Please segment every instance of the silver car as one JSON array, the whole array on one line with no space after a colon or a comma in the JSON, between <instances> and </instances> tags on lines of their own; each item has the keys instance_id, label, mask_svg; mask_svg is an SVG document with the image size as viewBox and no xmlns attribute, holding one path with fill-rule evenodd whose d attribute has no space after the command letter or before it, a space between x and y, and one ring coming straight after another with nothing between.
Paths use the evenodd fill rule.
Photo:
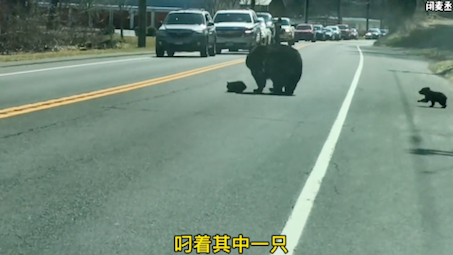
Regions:
<instances>
[{"instance_id":1,"label":"silver car","mask_svg":"<svg viewBox=\"0 0 453 255\"><path fill-rule=\"evenodd\" d=\"M332 40L341 40L342 36L341 33L341 29L337 26L328 26L325 28L329 28L332 32Z\"/></svg>"},{"instance_id":2,"label":"silver car","mask_svg":"<svg viewBox=\"0 0 453 255\"><path fill-rule=\"evenodd\" d=\"M272 41L272 31L268 28L264 19L265 18L259 17L258 19L260 22L261 27L260 32L261 32L260 37L260 43L263 45L267 45L271 43Z\"/></svg>"},{"instance_id":3,"label":"silver car","mask_svg":"<svg viewBox=\"0 0 453 255\"><path fill-rule=\"evenodd\" d=\"M214 22L217 34L216 47L216 53L220 54L222 49L227 49L231 51L236 51L240 49L245 49L249 50L260 43L260 23L256 14L253 10L221 10L216 13L214 17Z\"/></svg>"}]
</instances>

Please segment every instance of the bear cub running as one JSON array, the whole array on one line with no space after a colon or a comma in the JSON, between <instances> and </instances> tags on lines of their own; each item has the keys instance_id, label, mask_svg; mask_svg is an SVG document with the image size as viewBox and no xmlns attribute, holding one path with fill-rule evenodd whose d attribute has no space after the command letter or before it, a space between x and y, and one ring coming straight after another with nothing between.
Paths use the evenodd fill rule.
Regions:
<instances>
[{"instance_id":1,"label":"bear cub running","mask_svg":"<svg viewBox=\"0 0 453 255\"><path fill-rule=\"evenodd\" d=\"M439 92L432 91L429 87L425 87L425 88L420 89L419 94L426 96L424 97L426 98L418 100L418 102L431 102L431 105L428 107L434 107L434 106L436 102L440 104L443 107L441 108L446 108L447 105L446 104L447 98L443 93Z\"/></svg>"}]
</instances>

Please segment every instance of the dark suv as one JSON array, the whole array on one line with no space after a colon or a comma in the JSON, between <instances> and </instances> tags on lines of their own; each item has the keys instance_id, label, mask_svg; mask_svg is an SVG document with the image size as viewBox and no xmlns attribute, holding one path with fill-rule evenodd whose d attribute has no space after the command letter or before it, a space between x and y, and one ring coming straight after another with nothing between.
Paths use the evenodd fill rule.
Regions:
<instances>
[{"instance_id":1,"label":"dark suv","mask_svg":"<svg viewBox=\"0 0 453 255\"><path fill-rule=\"evenodd\" d=\"M210 15L207 11L201 10L180 10L169 12L159 29L156 36L156 44L155 49L157 57L163 57L166 51L168 56L173 56L175 52L192 52L199 51L201 56L202 57L215 56L216 52L216 32L214 24Z\"/></svg>"}]
</instances>

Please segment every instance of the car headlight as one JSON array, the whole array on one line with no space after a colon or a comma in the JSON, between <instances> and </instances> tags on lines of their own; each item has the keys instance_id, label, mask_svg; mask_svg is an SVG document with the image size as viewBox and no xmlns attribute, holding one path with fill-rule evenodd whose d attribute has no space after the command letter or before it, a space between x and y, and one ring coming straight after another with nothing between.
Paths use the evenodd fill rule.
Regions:
<instances>
[{"instance_id":1,"label":"car headlight","mask_svg":"<svg viewBox=\"0 0 453 255\"><path fill-rule=\"evenodd\" d=\"M291 30L288 28L285 29L286 32L290 32Z\"/></svg>"},{"instance_id":2,"label":"car headlight","mask_svg":"<svg viewBox=\"0 0 453 255\"><path fill-rule=\"evenodd\" d=\"M194 30L195 33L199 35L205 34L208 32L205 30Z\"/></svg>"},{"instance_id":3,"label":"car headlight","mask_svg":"<svg viewBox=\"0 0 453 255\"><path fill-rule=\"evenodd\" d=\"M253 33L253 30L245 30L244 32L245 34L249 34Z\"/></svg>"}]
</instances>

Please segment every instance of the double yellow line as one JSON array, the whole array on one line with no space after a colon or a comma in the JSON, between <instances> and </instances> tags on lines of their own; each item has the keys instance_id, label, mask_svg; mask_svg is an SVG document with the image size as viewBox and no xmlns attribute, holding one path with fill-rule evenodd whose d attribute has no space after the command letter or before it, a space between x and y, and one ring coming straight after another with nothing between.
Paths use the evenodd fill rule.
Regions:
<instances>
[{"instance_id":1,"label":"double yellow line","mask_svg":"<svg viewBox=\"0 0 453 255\"><path fill-rule=\"evenodd\" d=\"M14 107L2 109L0 111L0 119L1 119L47 109L89 100L102 97L120 93L155 85L191 76L230 66L246 62L244 58L205 67L196 69L180 73L152 79L130 84L115 87L66 97L30 104ZM307 46L308 44L295 47L297 50Z\"/></svg>"},{"instance_id":2,"label":"double yellow line","mask_svg":"<svg viewBox=\"0 0 453 255\"><path fill-rule=\"evenodd\" d=\"M243 58L237 60L229 61L211 66L200 68L184 72L152 79L130 84L115 87L91 92L81 94L52 100L8 108L0 110L0 119L37 111L56 107L75 103L85 101L110 95L116 94L150 86L183 78L199 74L245 62Z\"/></svg>"}]
</instances>

